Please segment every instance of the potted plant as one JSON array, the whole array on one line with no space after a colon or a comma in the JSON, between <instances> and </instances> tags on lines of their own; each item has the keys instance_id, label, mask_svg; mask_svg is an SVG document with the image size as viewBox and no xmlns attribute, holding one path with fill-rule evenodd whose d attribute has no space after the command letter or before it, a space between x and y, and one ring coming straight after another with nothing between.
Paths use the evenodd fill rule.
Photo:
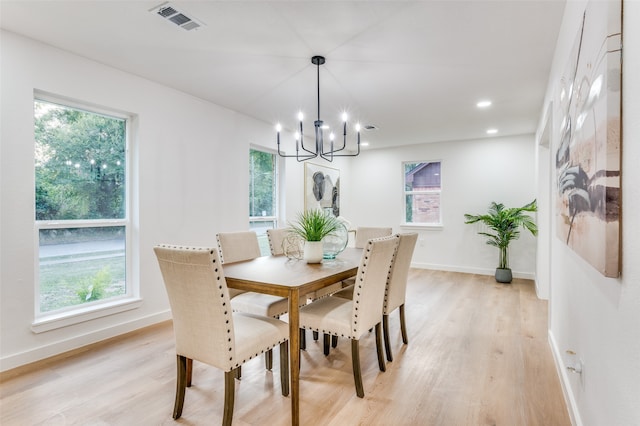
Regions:
<instances>
[{"instance_id":1,"label":"potted plant","mask_svg":"<svg viewBox=\"0 0 640 426\"><path fill-rule=\"evenodd\" d=\"M478 234L488 237L486 243L499 249L499 263L495 275L496 281L503 283L510 283L512 279L511 269L509 267L509 261L508 250L510 242L518 238L520 234L519 228L522 227L530 231L534 236L537 235L537 227L532 217L525 213L537 211L537 204L536 199L522 207L516 208L505 208L504 204L492 202L487 213L488 214L476 215L465 214L466 224L481 222L489 228L490 232L478 232Z\"/></svg>"},{"instance_id":2,"label":"potted plant","mask_svg":"<svg viewBox=\"0 0 640 426\"><path fill-rule=\"evenodd\" d=\"M321 263L323 256L323 246L322 239L327 236L334 234L341 224L335 217L319 209L311 209L298 214L297 220L293 223L289 224L291 230L305 241L304 250L304 259L309 263Z\"/></svg>"}]
</instances>

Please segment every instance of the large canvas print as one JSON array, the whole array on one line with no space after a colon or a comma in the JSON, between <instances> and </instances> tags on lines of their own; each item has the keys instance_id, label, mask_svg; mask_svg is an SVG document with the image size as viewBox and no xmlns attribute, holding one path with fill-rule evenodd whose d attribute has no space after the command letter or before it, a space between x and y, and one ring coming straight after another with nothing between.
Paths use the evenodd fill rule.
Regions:
<instances>
[{"instance_id":1,"label":"large canvas print","mask_svg":"<svg viewBox=\"0 0 640 426\"><path fill-rule=\"evenodd\" d=\"M305 209L321 209L329 212L337 217L340 215L340 173L339 169L322 166L310 163L305 163Z\"/></svg>"},{"instance_id":2,"label":"large canvas print","mask_svg":"<svg viewBox=\"0 0 640 426\"><path fill-rule=\"evenodd\" d=\"M559 141L556 153L557 199L557 236L584 259L607 277L618 277L620 271L621 151L621 1L590 1L587 5L576 39L558 90L557 101L560 126Z\"/></svg>"}]
</instances>

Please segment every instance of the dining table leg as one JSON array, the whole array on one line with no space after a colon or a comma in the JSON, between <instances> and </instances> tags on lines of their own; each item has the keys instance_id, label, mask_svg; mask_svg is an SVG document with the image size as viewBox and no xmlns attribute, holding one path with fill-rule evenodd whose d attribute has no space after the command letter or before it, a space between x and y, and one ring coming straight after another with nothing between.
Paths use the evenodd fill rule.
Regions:
<instances>
[{"instance_id":1,"label":"dining table leg","mask_svg":"<svg viewBox=\"0 0 640 426\"><path fill-rule=\"evenodd\" d=\"M291 288L289 292L289 337L290 351L289 349L290 361L291 393L291 424L295 426L299 426L299 384L300 362L299 304L299 290L296 288Z\"/></svg>"}]
</instances>

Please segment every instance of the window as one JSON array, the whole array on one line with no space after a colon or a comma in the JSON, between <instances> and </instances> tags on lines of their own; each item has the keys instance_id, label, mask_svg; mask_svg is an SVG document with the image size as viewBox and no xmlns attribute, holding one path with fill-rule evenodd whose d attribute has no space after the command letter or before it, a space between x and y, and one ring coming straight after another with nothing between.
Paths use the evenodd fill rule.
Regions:
<instances>
[{"instance_id":1,"label":"window","mask_svg":"<svg viewBox=\"0 0 640 426\"><path fill-rule=\"evenodd\" d=\"M258 235L262 254L266 255L270 254L269 245L265 230L277 227L277 208L278 204L277 177L277 158L275 154L270 152L254 149L250 149L249 168L250 173L249 186L249 195L250 229L255 230Z\"/></svg>"},{"instance_id":2,"label":"window","mask_svg":"<svg viewBox=\"0 0 640 426\"><path fill-rule=\"evenodd\" d=\"M63 313L76 314L80 308L84 312L132 295L128 278L128 232L127 149L128 121L127 117L52 100L43 96L34 100L35 146L35 223L39 262L37 288L36 316L40 318Z\"/></svg>"},{"instance_id":3,"label":"window","mask_svg":"<svg viewBox=\"0 0 640 426\"><path fill-rule=\"evenodd\" d=\"M404 200L405 224L410 225L441 226L441 162L437 162L409 162L403 163L404 190Z\"/></svg>"}]
</instances>

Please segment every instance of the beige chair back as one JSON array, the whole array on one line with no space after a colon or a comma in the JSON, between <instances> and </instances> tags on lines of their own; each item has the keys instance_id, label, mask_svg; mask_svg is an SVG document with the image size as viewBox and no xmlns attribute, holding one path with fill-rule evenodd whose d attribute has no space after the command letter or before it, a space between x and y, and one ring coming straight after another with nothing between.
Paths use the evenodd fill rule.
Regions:
<instances>
[{"instance_id":1,"label":"beige chair back","mask_svg":"<svg viewBox=\"0 0 640 426\"><path fill-rule=\"evenodd\" d=\"M226 282L217 250L213 248L190 248L163 245L154 247L167 292L172 313L177 355L201 361L228 372L236 367L235 352L235 340L232 311Z\"/></svg>"},{"instance_id":2,"label":"beige chair back","mask_svg":"<svg viewBox=\"0 0 640 426\"><path fill-rule=\"evenodd\" d=\"M284 254L284 248L283 244L286 238L291 232L288 228L278 228L274 229L268 229L266 232L268 237L271 255L275 256Z\"/></svg>"},{"instance_id":3,"label":"beige chair back","mask_svg":"<svg viewBox=\"0 0 640 426\"><path fill-rule=\"evenodd\" d=\"M405 303L405 298L408 275L414 250L418 237L418 233L409 233L405 234L396 234L400 237L397 250L389 278L385 297L383 314L387 315L394 310Z\"/></svg>"},{"instance_id":4,"label":"beige chair back","mask_svg":"<svg viewBox=\"0 0 640 426\"><path fill-rule=\"evenodd\" d=\"M357 339L381 321L385 290L387 281L393 262L399 239L397 235L378 238L369 240L365 246L360 265L356 277L353 298L351 338Z\"/></svg>"},{"instance_id":5,"label":"beige chair back","mask_svg":"<svg viewBox=\"0 0 640 426\"><path fill-rule=\"evenodd\" d=\"M367 243L367 241L373 238L377 238L392 235L392 228L382 227L359 227L356 229L355 242L355 248L364 248Z\"/></svg>"},{"instance_id":6,"label":"beige chair back","mask_svg":"<svg viewBox=\"0 0 640 426\"><path fill-rule=\"evenodd\" d=\"M216 236L221 259L222 263L230 263L253 259L261 256L261 253L257 235L254 231L244 231L240 232L230 232L218 233Z\"/></svg>"}]
</instances>

